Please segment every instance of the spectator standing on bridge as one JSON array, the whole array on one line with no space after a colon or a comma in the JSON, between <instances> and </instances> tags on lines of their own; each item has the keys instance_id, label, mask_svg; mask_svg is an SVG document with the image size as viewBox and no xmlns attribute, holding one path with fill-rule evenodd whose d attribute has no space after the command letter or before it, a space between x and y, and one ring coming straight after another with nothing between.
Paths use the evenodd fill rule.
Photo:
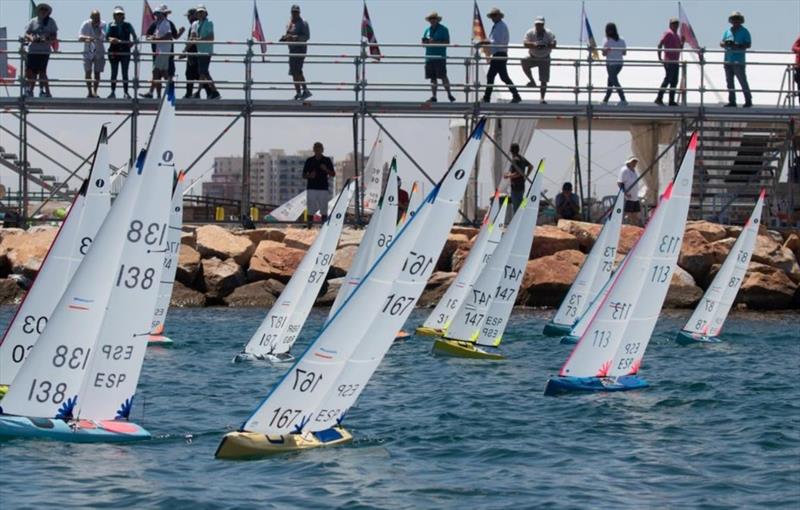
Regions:
<instances>
[{"instance_id":1,"label":"spectator standing on bridge","mask_svg":"<svg viewBox=\"0 0 800 510\"><path fill-rule=\"evenodd\" d=\"M449 102L453 102L457 99L452 95L446 67L446 58L447 46L450 42L449 29L440 23L442 17L435 11L429 14L425 19L429 22L430 26L425 29L422 38L422 44L431 46L425 46L425 78L430 80L432 95L428 102L437 102L438 80L441 80L448 96Z\"/></svg>"},{"instance_id":2,"label":"spectator standing on bridge","mask_svg":"<svg viewBox=\"0 0 800 510\"><path fill-rule=\"evenodd\" d=\"M527 31L524 37L523 44L529 51L529 56L521 61L522 70L529 80L527 87L536 87L537 85L533 77L531 70L538 67L540 86L540 103L546 104L545 97L548 81L549 83L551 60L551 52L556 46L556 36L549 29L545 28L545 18L540 16L535 19L533 28Z\"/></svg>"},{"instance_id":3,"label":"spectator standing on bridge","mask_svg":"<svg viewBox=\"0 0 800 510\"><path fill-rule=\"evenodd\" d=\"M562 192L557 195L555 201L556 215L561 219L572 220L578 218L580 211L580 207L578 197L573 192L573 187L571 182L565 182L562 187Z\"/></svg>"},{"instance_id":4,"label":"spectator standing on bridge","mask_svg":"<svg viewBox=\"0 0 800 510\"><path fill-rule=\"evenodd\" d=\"M326 222L328 211L328 204L330 197L328 178L336 175L332 160L328 157L323 155L324 148L322 142L316 142L313 146L313 156L309 157L305 162L302 175L307 181L307 190L306 194L307 204L307 219L309 229L314 215L319 210L322 222Z\"/></svg>"},{"instance_id":5,"label":"spectator standing on bridge","mask_svg":"<svg viewBox=\"0 0 800 510\"><path fill-rule=\"evenodd\" d=\"M47 72L47 67L51 51L51 46L57 39L58 28L55 20L51 18L52 8L48 3L39 3L36 8L36 16L29 21L25 33L25 40L28 45L26 60L26 88L25 95L32 97L35 85L38 78L40 90L40 97L51 97Z\"/></svg>"},{"instance_id":6,"label":"spectator standing on bridge","mask_svg":"<svg viewBox=\"0 0 800 510\"><path fill-rule=\"evenodd\" d=\"M641 225L640 215L641 207L639 200L639 187L638 183L639 175L636 169L639 160L634 156L630 156L626 161L624 166L620 169L617 183L619 187L623 192L625 196L624 208L625 218L628 224Z\"/></svg>"},{"instance_id":7,"label":"spectator standing on bridge","mask_svg":"<svg viewBox=\"0 0 800 510\"><path fill-rule=\"evenodd\" d=\"M507 67L509 35L509 31L507 26L503 20L504 15L501 10L497 8L492 8L487 15L494 23L487 40L482 42L482 44L490 44L489 48L491 55L489 67L486 80L487 84L483 98L483 102L490 102L494 80L498 75L503 82L509 86L509 90L512 95L512 103L520 102L521 98L513 82L508 74Z\"/></svg>"},{"instance_id":8,"label":"spectator standing on bridge","mask_svg":"<svg viewBox=\"0 0 800 510\"><path fill-rule=\"evenodd\" d=\"M303 100L313 96L307 86L306 79L303 72L303 66L307 50L307 44L288 44L289 58L289 73L292 77L296 91L295 100ZM291 16L286 28L285 34L280 39L280 41L287 42L299 42L306 43L310 38L310 29L309 25L300 15L300 7L294 4L291 8Z\"/></svg>"},{"instance_id":9,"label":"spectator standing on bridge","mask_svg":"<svg viewBox=\"0 0 800 510\"><path fill-rule=\"evenodd\" d=\"M626 44L623 38L620 37L615 23L611 22L606 24L605 31L606 39L601 53L606 57L607 81L607 88L605 96L602 102L607 105L614 89L616 90L620 99L619 106L623 106L627 105L624 92L619 81L618 76L623 67L623 58L626 53Z\"/></svg>"},{"instance_id":10,"label":"spectator standing on bridge","mask_svg":"<svg viewBox=\"0 0 800 510\"><path fill-rule=\"evenodd\" d=\"M83 56L83 63L85 74L86 85L88 90L87 97L92 98L97 98L100 79L100 76L104 69L105 63L105 49L104 45L105 35L105 24L101 19L99 10L93 10L90 14L90 18L83 23L80 29L78 39L84 43Z\"/></svg>"},{"instance_id":11,"label":"spectator standing on bridge","mask_svg":"<svg viewBox=\"0 0 800 510\"><path fill-rule=\"evenodd\" d=\"M731 27L724 32L720 46L725 49L724 67L728 92L728 107L736 107L734 76L738 81L745 99L744 107L752 107L752 97L746 75L745 52L752 46L750 32L743 26L744 16L738 11L734 11L728 18Z\"/></svg>"},{"instance_id":12,"label":"spectator standing on bridge","mask_svg":"<svg viewBox=\"0 0 800 510\"><path fill-rule=\"evenodd\" d=\"M512 206L512 213L516 211L521 204L524 195L526 180L526 175L533 169L533 165L523 156L520 153L520 146L516 143L510 144L511 165L508 171L503 177L509 179L510 189L510 195Z\"/></svg>"},{"instance_id":13,"label":"spectator standing on bridge","mask_svg":"<svg viewBox=\"0 0 800 510\"><path fill-rule=\"evenodd\" d=\"M799 35L792 47L792 50L795 54L794 79L796 87L795 92L800 96L800 37Z\"/></svg>"},{"instance_id":14,"label":"spectator standing on bridge","mask_svg":"<svg viewBox=\"0 0 800 510\"><path fill-rule=\"evenodd\" d=\"M197 52L197 70L200 80L206 81L201 86L206 92L207 99L218 99L221 97L213 82L212 78L209 71L211 56L213 52L213 43L208 41L214 41L214 31L213 22L207 18L208 14L206 7L201 4L196 9L197 20L192 23L192 27L190 33L190 38L194 37L196 41L203 41L196 44Z\"/></svg>"},{"instance_id":15,"label":"spectator standing on bridge","mask_svg":"<svg viewBox=\"0 0 800 510\"><path fill-rule=\"evenodd\" d=\"M661 84L655 103L662 106L664 105L663 98L665 91L669 86L669 106L677 106L678 104L675 100L676 89L679 79L679 69L680 51L675 51L683 48L684 40L678 33L680 22L678 18L671 18L669 21L669 28L663 33L658 45L658 59L662 62L665 72L665 76ZM662 52L663 47L666 51Z\"/></svg>"},{"instance_id":16,"label":"spectator standing on bridge","mask_svg":"<svg viewBox=\"0 0 800 510\"><path fill-rule=\"evenodd\" d=\"M186 92L183 99L200 98L200 87L199 84L197 92L193 94L194 86L194 82L199 79L197 56L196 57L197 49L196 45L192 39L192 25L197 19L196 8L189 8L185 14L189 23L190 27L189 33L187 37L187 42L181 55L180 59L186 58L186 67L185 71L186 87Z\"/></svg>"},{"instance_id":17,"label":"spectator standing on bridge","mask_svg":"<svg viewBox=\"0 0 800 510\"><path fill-rule=\"evenodd\" d=\"M147 30L148 39L154 42L152 46L154 52L152 78L149 91L140 96L146 98L153 98L153 91L157 92L157 97L161 98L161 81L171 79L174 75L174 58L172 54L174 47L172 41L179 38L185 31L185 27L181 27L179 31L168 17L171 12L165 4L161 4L154 12L156 19Z\"/></svg>"},{"instance_id":18,"label":"spectator standing on bridge","mask_svg":"<svg viewBox=\"0 0 800 510\"><path fill-rule=\"evenodd\" d=\"M113 11L113 21L107 25L105 37L110 44L108 50L108 58L111 68L111 91L108 98L116 98L115 92L117 83L117 78L120 68L123 82L124 97L127 99L131 98L128 92L129 78L129 66L131 58L131 47L138 42L137 36L133 27L129 22L125 21L125 12L122 7L116 6Z\"/></svg>"}]
</instances>

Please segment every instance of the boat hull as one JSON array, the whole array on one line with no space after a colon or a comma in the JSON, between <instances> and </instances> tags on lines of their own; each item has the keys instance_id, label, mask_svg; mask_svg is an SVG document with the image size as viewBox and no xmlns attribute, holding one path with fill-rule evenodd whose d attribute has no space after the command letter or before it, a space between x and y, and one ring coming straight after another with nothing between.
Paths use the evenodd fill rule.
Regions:
<instances>
[{"instance_id":1,"label":"boat hull","mask_svg":"<svg viewBox=\"0 0 800 510\"><path fill-rule=\"evenodd\" d=\"M573 345L577 344L580 338L579 337L567 334L567 335L563 336L560 341L559 343L563 345Z\"/></svg>"},{"instance_id":2,"label":"boat hull","mask_svg":"<svg viewBox=\"0 0 800 510\"><path fill-rule=\"evenodd\" d=\"M569 326L552 322L548 322L545 326L542 333L546 336L556 337L559 336L568 336L572 328Z\"/></svg>"},{"instance_id":3,"label":"boat hull","mask_svg":"<svg viewBox=\"0 0 800 510\"><path fill-rule=\"evenodd\" d=\"M242 460L262 458L277 454L338 445L352 441L352 435L342 427L334 427L321 432L303 435L296 434L273 436L252 432L240 431L227 433L223 438L215 453L217 459Z\"/></svg>"},{"instance_id":4,"label":"boat hull","mask_svg":"<svg viewBox=\"0 0 800 510\"><path fill-rule=\"evenodd\" d=\"M422 336L428 336L437 337L442 336L442 330L423 326L418 326L415 331L416 334Z\"/></svg>"},{"instance_id":5,"label":"boat hull","mask_svg":"<svg viewBox=\"0 0 800 510\"><path fill-rule=\"evenodd\" d=\"M411 337L411 333L409 333L403 330L399 330L401 331L398 331L395 337L394 341L404 341Z\"/></svg>"},{"instance_id":6,"label":"boat hull","mask_svg":"<svg viewBox=\"0 0 800 510\"><path fill-rule=\"evenodd\" d=\"M277 364L290 363L295 361L295 357L288 352L277 355L270 354L263 356L258 356L245 352L240 352L231 360L235 363L248 362L255 362L266 361L270 363Z\"/></svg>"},{"instance_id":7,"label":"boat hull","mask_svg":"<svg viewBox=\"0 0 800 510\"><path fill-rule=\"evenodd\" d=\"M174 344L173 340L166 336L162 335L150 335L148 339L148 346L171 346Z\"/></svg>"},{"instance_id":8,"label":"boat hull","mask_svg":"<svg viewBox=\"0 0 800 510\"><path fill-rule=\"evenodd\" d=\"M721 339L718 337L710 337L703 335L695 334L684 331L679 331L675 339L677 344L685 346L695 344L707 344L720 343Z\"/></svg>"},{"instance_id":9,"label":"boat hull","mask_svg":"<svg viewBox=\"0 0 800 510\"><path fill-rule=\"evenodd\" d=\"M43 439L79 443L117 443L139 441L150 439L150 433L139 425L125 421L106 420L97 422L85 420L69 423L62 420L45 418L35 418L0 415L0 437L11 438Z\"/></svg>"},{"instance_id":10,"label":"boat hull","mask_svg":"<svg viewBox=\"0 0 800 510\"><path fill-rule=\"evenodd\" d=\"M498 353L487 352L474 344L469 342L439 338L435 340L432 351L435 355L466 358L472 359L501 360L506 358Z\"/></svg>"},{"instance_id":11,"label":"boat hull","mask_svg":"<svg viewBox=\"0 0 800 510\"><path fill-rule=\"evenodd\" d=\"M580 377L560 376L549 379L544 392L545 396L553 396L574 393L609 392L627 391L645 388L649 386L648 382L638 376L632 375L613 377Z\"/></svg>"}]
</instances>

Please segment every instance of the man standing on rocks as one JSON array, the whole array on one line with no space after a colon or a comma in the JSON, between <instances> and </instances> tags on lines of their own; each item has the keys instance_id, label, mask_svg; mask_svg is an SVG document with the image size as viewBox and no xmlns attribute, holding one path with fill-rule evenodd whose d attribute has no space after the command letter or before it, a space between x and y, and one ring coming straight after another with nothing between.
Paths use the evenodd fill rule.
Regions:
<instances>
[{"instance_id":1,"label":"man standing on rocks","mask_svg":"<svg viewBox=\"0 0 800 510\"><path fill-rule=\"evenodd\" d=\"M330 196L328 178L336 175L332 160L328 157L323 155L324 148L322 142L316 142L313 146L313 151L314 155L306 160L303 170L303 176L307 181L307 225L309 229L312 223L314 214L319 210L322 222L326 222L328 211L328 203Z\"/></svg>"},{"instance_id":2,"label":"man standing on rocks","mask_svg":"<svg viewBox=\"0 0 800 510\"><path fill-rule=\"evenodd\" d=\"M634 156L630 156L626 161L624 166L620 169L618 179L618 187L623 191L625 196L624 209L626 222L637 226L641 226L640 212L641 208L639 200L639 187L638 183L639 175L636 170L638 163L638 159Z\"/></svg>"}]
</instances>

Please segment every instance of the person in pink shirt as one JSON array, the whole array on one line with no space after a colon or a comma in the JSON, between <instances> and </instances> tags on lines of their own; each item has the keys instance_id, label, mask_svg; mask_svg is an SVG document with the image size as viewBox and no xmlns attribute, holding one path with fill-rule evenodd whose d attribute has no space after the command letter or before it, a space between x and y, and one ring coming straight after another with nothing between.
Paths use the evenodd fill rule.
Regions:
<instances>
[{"instance_id":1,"label":"person in pink shirt","mask_svg":"<svg viewBox=\"0 0 800 510\"><path fill-rule=\"evenodd\" d=\"M658 57L665 69L665 76L661 84L655 103L664 106L663 97L665 92L669 86L669 106L675 106L679 105L675 100L676 87L679 79L679 71L680 51L674 51L682 48L684 43L683 39L678 35L678 30L680 23L678 18L671 18L669 22L669 29L664 32L658 44ZM665 51L660 51L663 47Z\"/></svg>"},{"instance_id":2,"label":"person in pink shirt","mask_svg":"<svg viewBox=\"0 0 800 510\"><path fill-rule=\"evenodd\" d=\"M794 79L796 86L796 91L800 96L800 37L799 35L792 47L792 50L795 54L795 58Z\"/></svg>"}]
</instances>

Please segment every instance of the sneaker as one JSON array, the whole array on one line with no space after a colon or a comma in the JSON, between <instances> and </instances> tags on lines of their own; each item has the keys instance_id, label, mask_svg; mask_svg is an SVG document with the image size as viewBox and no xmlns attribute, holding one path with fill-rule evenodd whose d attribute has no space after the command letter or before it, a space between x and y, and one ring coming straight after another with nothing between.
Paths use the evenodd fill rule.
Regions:
<instances>
[{"instance_id":1,"label":"sneaker","mask_svg":"<svg viewBox=\"0 0 800 510\"><path fill-rule=\"evenodd\" d=\"M190 99L194 97L195 96L191 93L185 93L182 98L185 99Z\"/></svg>"},{"instance_id":2,"label":"sneaker","mask_svg":"<svg viewBox=\"0 0 800 510\"><path fill-rule=\"evenodd\" d=\"M733 102L730 102L724 105L726 107L737 107L737 104Z\"/></svg>"},{"instance_id":3,"label":"sneaker","mask_svg":"<svg viewBox=\"0 0 800 510\"><path fill-rule=\"evenodd\" d=\"M753 106L753 105L751 101L747 101L743 106L744 108L748 108Z\"/></svg>"},{"instance_id":4,"label":"sneaker","mask_svg":"<svg viewBox=\"0 0 800 510\"><path fill-rule=\"evenodd\" d=\"M123 97L126 99L131 99L131 97L128 92L125 92Z\"/></svg>"},{"instance_id":5,"label":"sneaker","mask_svg":"<svg viewBox=\"0 0 800 510\"><path fill-rule=\"evenodd\" d=\"M88 92L87 94L87 98L92 98L96 97L92 92Z\"/></svg>"},{"instance_id":6,"label":"sneaker","mask_svg":"<svg viewBox=\"0 0 800 510\"><path fill-rule=\"evenodd\" d=\"M540 102L540 104L547 104L547 101L545 99L541 99Z\"/></svg>"},{"instance_id":7,"label":"sneaker","mask_svg":"<svg viewBox=\"0 0 800 510\"><path fill-rule=\"evenodd\" d=\"M621 100L620 102L619 100L618 106L627 106L628 104L629 103L625 100Z\"/></svg>"},{"instance_id":8,"label":"sneaker","mask_svg":"<svg viewBox=\"0 0 800 510\"><path fill-rule=\"evenodd\" d=\"M528 87L537 87L537 85L535 81L530 81L525 85Z\"/></svg>"},{"instance_id":9,"label":"sneaker","mask_svg":"<svg viewBox=\"0 0 800 510\"><path fill-rule=\"evenodd\" d=\"M116 95L114 91L113 91L106 97L109 98L116 98Z\"/></svg>"},{"instance_id":10,"label":"sneaker","mask_svg":"<svg viewBox=\"0 0 800 510\"><path fill-rule=\"evenodd\" d=\"M198 91L191 95L191 98L196 99L200 99L201 97L201 93Z\"/></svg>"},{"instance_id":11,"label":"sneaker","mask_svg":"<svg viewBox=\"0 0 800 510\"><path fill-rule=\"evenodd\" d=\"M483 96L482 101L484 103L490 103L491 101L490 97L486 96Z\"/></svg>"},{"instance_id":12,"label":"sneaker","mask_svg":"<svg viewBox=\"0 0 800 510\"><path fill-rule=\"evenodd\" d=\"M659 98L654 101L655 104L661 106L665 106L665 104L662 99Z\"/></svg>"},{"instance_id":13,"label":"sneaker","mask_svg":"<svg viewBox=\"0 0 800 510\"><path fill-rule=\"evenodd\" d=\"M513 103L520 103L522 100L521 96L517 95L515 96L514 96L510 102Z\"/></svg>"},{"instance_id":14,"label":"sneaker","mask_svg":"<svg viewBox=\"0 0 800 510\"><path fill-rule=\"evenodd\" d=\"M43 91L41 91L39 97L47 98L51 98L52 96L49 92Z\"/></svg>"},{"instance_id":15,"label":"sneaker","mask_svg":"<svg viewBox=\"0 0 800 510\"><path fill-rule=\"evenodd\" d=\"M450 95L449 93L448 98L450 102L455 102L456 100L455 95L454 97L451 93Z\"/></svg>"},{"instance_id":16,"label":"sneaker","mask_svg":"<svg viewBox=\"0 0 800 510\"><path fill-rule=\"evenodd\" d=\"M300 100L302 95L302 94L298 92L293 98L295 100Z\"/></svg>"},{"instance_id":17,"label":"sneaker","mask_svg":"<svg viewBox=\"0 0 800 510\"><path fill-rule=\"evenodd\" d=\"M674 101L671 101L667 104L670 106L680 106L679 103L678 103Z\"/></svg>"},{"instance_id":18,"label":"sneaker","mask_svg":"<svg viewBox=\"0 0 800 510\"><path fill-rule=\"evenodd\" d=\"M152 92L149 92L145 93L140 93L139 96L143 98L151 99L153 98L153 94Z\"/></svg>"},{"instance_id":19,"label":"sneaker","mask_svg":"<svg viewBox=\"0 0 800 510\"><path fill-rule=\"evenodd\" d=\"M207 99L213 100L222 98L221 97L221 94L217 92L216 94L208 97Z\"/></svg>"},{"instance_id":20,"label":"sneaker","mask_svg":"<svg viewBox=\"0 0 800 510\"><path fill-rule=\"evenodd\" d=\"M436 97L434 96L433 96L426 101L426 102L431 103L437 102L438 101Z\"/></svg>"},{"instance_id":21,"label":"sneaker","mask_svg":"<svg viewBox=\"0 0 800 510\"><path fill-rule=\"evenodd\" d=\"M312 93L307 89L302 92L300 99L303 100L310 98L312 95Z\"/></svg>"}]
</instances>

